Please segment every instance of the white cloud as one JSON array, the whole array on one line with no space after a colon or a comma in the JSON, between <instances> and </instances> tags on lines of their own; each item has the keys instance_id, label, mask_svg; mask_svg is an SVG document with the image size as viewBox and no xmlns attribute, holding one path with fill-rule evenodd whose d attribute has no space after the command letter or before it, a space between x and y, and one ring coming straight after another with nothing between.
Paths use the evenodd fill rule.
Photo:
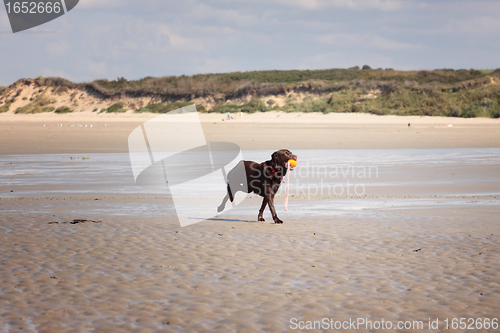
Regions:
<instances>
[{"instance_id":1,"label":"white cloud","mask_svg":"<svg viewBox=\"0 0 500 333\"><path fill-rule=\"evenodd\" d=\"M417 49L422 47L422 46L418 44L414 44L403 42L396 41L381 37L377 36L371 36L373 37L368 37L372 46L381 49L394 50Z\"/></svg>"},{"instance_id":2,"label":"white cloud","mask_svg":"<svg viewBox=\"0 0 500 333\"><path fill-rule=\"evenodd\" d=\"M238 70L238 66L235 64L234 60L230 59L227 57L222 57L216 59L210 58L206 59L202 65L196 67L196 71L200 73L214 73L229 72Z\"/></svg>"},{"instance_id":3,"label":"white cloud","mask_svg":"<svg viewBox=\"0 0 500 333\"><path fill-rule=\"evenodd\" d=\"M403 4L401 0L276 0L281 4L294 6L302 8L308 10L316 10L324 8L331 7L347 8L353 10L376 9L384 11L392 11L401 8Z\"/></svg>"},{"instance_id":4,"label":"white cloud","mask_svg":"<svg viewBox=\"0 0 500 333\"><path fill-rule=\"evenodd\" d=\"M337 68L349 68L357 65L360 66L367 64L374 68L382 67L383 68L391 68L395 67L394 58L375 53L354 52L347 50L345 51L335 51L319 54L301 59L299 63L298 69L314 69Z\"/></svg>"},{"instance_id":5,"label":"white cloud","mask_svg":"<svg viewBox=\"0 0 500 333\"><path fill-rule=\"evenodd\" d=\"M114 0L82 0L78 2L77 8L84 8L88 9L99 8L111 8L120 6L120 4L124 1Z\"/></svg>"},{"instance_id":6,"label":"white cloud","mask_svg":"<svg viewBox=\"0 0 500 333\"><path fill-rule=\"evenodd\" d=\"M380 49L393 50L416 49L421 47L420 45L416 45L409 43L396 41L392 40L372 34L358 34L338 33L336 34L324 34L317 37L318 42L325 44L329 44L348 47L359 46L363 46L372 47Z\"/></svg>"},{"instance_id":7,"label":"white cloud","mask_svg":"<svg viewBox=\"0 0 500 333\"><path fill-rule=\"evenodd\" d=\"M127 40L124 45L126 49L131 50L137 50L139 48L138 44L132 41L128 40Z\"/></svg>"},{"instance_id":8,"label":"white cloud","mask_svg":"<svg viewBox=\"0 0 500 333\"><path fill-rule=\"evenodd\" d=\"M55 34L0 34L0 63L10 65L0 67L0 85L10 84L20 77L35 77L39 75L60 75L76 81L123 76L131 78L240 70L347 67L366 64L375 67L412 68L485 68L498 67L498 54L500 50L500 20L495 16L500 10L500 1L432 0L196 0L177 1L151 0L141 2L129 0L82 0L72 13L44 25L40 30L52 30ZM5 11L0 11L0 31L11 31Z\"/></svg>"},{"instance_id":9,"label":"white cloud","mask_svg":"<svg viewBox=\"0 0 500 333\"><path fill-rule=\"evenodd\" d=\"M60 77L65 78L69 80L71 80L73 79L70 74L64 71L58 69L48 68L44 68L40 70L40 75L46 77Z\"/></svg>"},{"instance_id":10,"label":"white cloud","mask_svg":"<svg viewBox=\"0 0 500 333\"><path fill-rule=\"evenodd\" d=\"M46 50L50 55L57 56L62 56L68 54L70 47L69 43L66 41L58 41L60 42L55 42L51 43L46 46Z\"/></svg>"},{"instance_id":11,"label":"white cloud","mask_svg":"<svg viewBox=\"0 0 500 333\"><path fill-rule=\"evenodd\" d=\"M195 7L192 15L200 19L213 19L219 22L223 22L227 23L230 22L237 25L244 24L257 24L261 20L257 17L241 11L233 9L222 9L214 8L205 4L200 4Z\"/></svg>"},{"instance_id":12,"label":"white cloud","mask_svg":"<svg viewBox=\"0 0 500 333\"><path fill-rule=\"evenodd\" d=\"M107 73L107 66L105 62L94 62L90 61L87 67L88 71L99 76L105 76Z\"/></svg>"},{"instance_id":13,"label":"white cloud","mask_svg":"<svg viewBox=\"0 0 500 333\"><path fill-rule=\"evenodd\" d=\"M197 51L195 52L203 51L206 40L202 38L186 36L178 32L169 25L162 23L153 23L151 24L142 25L143 33L146 33L146 36L155 36L155 39L149 41L149 47L153 49L160 49L164 51L174 50L175 51ZM178 26L176 26L177 30Z\"/></svg>"}]
</instances>

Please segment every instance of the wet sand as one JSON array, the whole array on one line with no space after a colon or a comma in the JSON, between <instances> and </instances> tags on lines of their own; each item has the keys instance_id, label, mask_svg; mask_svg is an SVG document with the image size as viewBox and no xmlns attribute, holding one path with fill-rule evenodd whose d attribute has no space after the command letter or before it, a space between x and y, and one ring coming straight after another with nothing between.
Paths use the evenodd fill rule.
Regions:
<instances>
[{"instance_id":1,"label":"wet sand","mask_svg":"<svg viewBox=\"0 0 500 333\"><path fill-rule=\"evenodd\" d=\"M46 200L43 207L38 203L4 198L0 203L3 209L10 208L0 216L1 271L0 324L6 331L41 332L84 332L90 330L113 332L215 332L274 332L291 331L290 319L306 320L365 318L375 321L423 321L426 327L429 318L439 318L442 329L446 318L496 318L500 310L499 241L498 206L451 208L385 210L360 216L345 214L334 219L321 217L299 218L281 212L285 225L255 222L255 216L238 213L180 229L174 218L151 218L140 216L100 216L99 223L61 223L78 218L95 218L94 214L73 214L85 200L73 201ZM126 199L115 199L114 205L126 204ZM93 205L97 210L104 201L94 201Z\"/></svg>"}]
</instances>

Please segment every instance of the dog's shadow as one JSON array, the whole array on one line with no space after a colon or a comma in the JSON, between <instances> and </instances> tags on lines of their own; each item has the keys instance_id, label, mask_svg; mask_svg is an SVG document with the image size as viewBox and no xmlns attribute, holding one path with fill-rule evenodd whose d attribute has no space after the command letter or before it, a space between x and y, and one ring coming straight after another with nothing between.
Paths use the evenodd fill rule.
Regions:
<instances>
[{"instance_id":1,"label":"dog's shadow","mask_svg":"<svg viewBox=\"0 0 500 333\"><path fill-rule=\"evenodd\" d=\"M239 219L225 218L221 218L213 217L215 218L210 218L206 220L209 221L216 221L233 222L237 222L252 223L256 223L259 221L253 220L245 220Z\"/></svg>"}]
</instances>

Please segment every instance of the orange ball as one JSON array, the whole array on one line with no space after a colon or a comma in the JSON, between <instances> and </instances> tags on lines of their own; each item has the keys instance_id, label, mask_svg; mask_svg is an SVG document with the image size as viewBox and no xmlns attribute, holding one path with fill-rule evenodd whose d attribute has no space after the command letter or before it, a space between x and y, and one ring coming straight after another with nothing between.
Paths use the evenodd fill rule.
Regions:
<instances>
[{"instance_id":1,"label":"orange ball","mask_svg":"<svg viewBox=\"0 0 500 333\"><path fill-rule=\"evenodd\" d=\"M292 159L290 159L289 162L291 167L296 167L297 165L297 161Z\"/></svg>"}]
</instances>

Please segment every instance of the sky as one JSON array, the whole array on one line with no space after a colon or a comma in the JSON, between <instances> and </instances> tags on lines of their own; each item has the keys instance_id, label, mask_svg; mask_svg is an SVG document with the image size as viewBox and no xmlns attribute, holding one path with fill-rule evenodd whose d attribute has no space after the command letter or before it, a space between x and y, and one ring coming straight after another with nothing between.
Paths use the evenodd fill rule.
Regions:
<instances>
[{"instance_id":1,"label":"sky","mask_svg":"<svg viewBox=\"0 0 500 333\"><path fill-rule=\"evenodd\" d=\"M137 79L148 76L160 77L164 76L241 71L266 70L347 68L366 64L374 68L391 68L403 70L451 68L491 69L500 67L500 0L463 1L421 0L210 0L205 1L191 0L80 0L79 4L71 11L57 19L24 32L12 34L5 7L0 6L0 86L10 85L20 78L58 76L77 82L118 78Z\"/></svg>"}]
</instances>

